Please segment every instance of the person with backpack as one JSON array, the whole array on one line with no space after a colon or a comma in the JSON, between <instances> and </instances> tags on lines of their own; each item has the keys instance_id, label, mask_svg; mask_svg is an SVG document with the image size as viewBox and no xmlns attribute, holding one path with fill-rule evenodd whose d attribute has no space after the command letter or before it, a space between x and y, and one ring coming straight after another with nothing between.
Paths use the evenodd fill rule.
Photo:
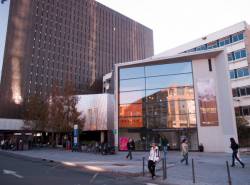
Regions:
<instances>
[{"instance_id":1,"label":"person with backpack","mask_svg":"<svg viewBox=\"0 0 250 185\"><path fill-rule=\"evenodd\" d=\"M134 139L129 138L127 145L128 153L126 157L128 159L129 156L130 160L132 160L132 150L135 150L135 144L133 140Z\"/></svg>"},{"instance_id":2,"label":"person with backpack","mask_svg":"<svg viewBox=\"0 0 250 185\"><path fill-rule=\"evenodd\" d=\"M160 154L158 146L157 147L155 143L152 143L152 146L150 150L148 161L148 168L150 173L151 173L152 178L153 180L156 175L155 174L156 163L159 161L160 157Z\"/></svg>"},{"instance_id":3,"label":"person with backpack","mask_svg":"<svg viewBox=\"0 0 250 185\"><path fill-rule=\"evenodd\" d=\"M239 145L237 144L234 138L230 138L231 146L230 146L233 152L232 155L232 163L231 167L234 167L235 165L235 158L242 166L243 169L245 166L245 164L239 159L237 154L238 154Z\"/></svg>"}]
</instances>

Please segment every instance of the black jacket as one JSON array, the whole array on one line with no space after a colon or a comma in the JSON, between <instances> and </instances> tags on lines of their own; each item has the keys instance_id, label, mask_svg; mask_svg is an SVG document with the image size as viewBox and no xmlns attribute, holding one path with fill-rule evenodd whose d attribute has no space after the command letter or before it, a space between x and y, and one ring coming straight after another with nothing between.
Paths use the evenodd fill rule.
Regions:
<instances>
[{"instance_id":1,"label":"black jacket","mask_svg":"<svg viewBox=\"0 0 250 185\"><path fill-rule=\"evenodd\" d=\"M239 147L240 146L236 143L231 143L231 149L235 152L237 152Z\"/></svg>"}]
</instances>

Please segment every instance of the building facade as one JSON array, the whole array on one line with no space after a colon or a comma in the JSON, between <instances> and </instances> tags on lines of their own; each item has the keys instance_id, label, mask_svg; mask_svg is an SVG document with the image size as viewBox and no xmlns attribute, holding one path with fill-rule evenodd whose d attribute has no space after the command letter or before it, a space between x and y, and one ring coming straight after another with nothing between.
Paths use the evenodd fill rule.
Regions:
<instances>
[{"instance_id":1,"label":"building facade","mask_svg":"<svg viewBox=\"0 0 250 185\"><path fill-rule=\"evenodd\" d=\"M169 50L163 53L155 56L168 56L175 55L181 53L200 52L217 48L225 48L227 53L227 60L229 65L228 74L230 76L235 110L236 116L242 116L250 122L250 78L249 73L250 67L249 62L250 64L250 26L245 22L242 22L203 37L180 46Z\"/></svg>"},{"instance_id":2,"label":"building facade","mask_svg":"<svg viewBox=\"0 0 250 185\"><path fill-rule=\"evenodd\" d=\"M74 84L77 94L102 93L102 76L112 71L114 64L128 61L142 59L153 55L153 34L152 30L93 0L78 0L74 1L62 0L10 0L10 6L9 17L1 81L1 104L2 106L0 114L3 117L16 117L18 115L18 107L29 97L34 95L37 96L47 97L50 93L53 86L57 86L61 91L67 82Z\"/></svg>"},{"instance_id":3,"label":"building facade","mask_svg":"<svg viewBox=\"0 0 250 185\"><path fill-rule=\"evenodd\" d=\"M229 150L230 143L228 138L233 137L237 139L237 134L230 82L228 74L228 66L226 50L214 50L210 52L190 53L186 53L174 56L166 56L156 57L138 61L129 62L122 64L116 64L115 77L115 126L118 131L118 135L116 135L116 145L121 150L126 150L126 144L129 138L134 138L137 150L146 150L150 148L150 144L154 142L160 145L166 140L169 144L170 149L179 149L182 139L188 139L191 150L198 150L199 144L203 144L205 151L218 152L224 152Z\"/></svg>"}]
</instances>

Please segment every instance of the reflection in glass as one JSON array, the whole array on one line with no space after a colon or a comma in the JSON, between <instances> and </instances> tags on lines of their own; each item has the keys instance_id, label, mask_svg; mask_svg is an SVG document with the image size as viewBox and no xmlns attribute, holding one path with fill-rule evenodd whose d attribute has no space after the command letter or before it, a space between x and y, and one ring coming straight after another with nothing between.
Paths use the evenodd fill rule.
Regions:
<instances>
[{"instance_id":1,"label":"reflection in glass","mask_svg":"<svg viewBox=\"0 0 250 185\"><path fill-rule=\"evenodd\" d=\"M119 114L119 115L123 117L126 116L142 116L142 104L122 104L124 105L120 105Z\"/></svg>"},{"instance_id":2,"label":"reflection in glass","mask_svg":"<svg viewBox=\"0 0 250 185\"><path fill-rule=\"evenodd\" d=\"M147 102L158 102L176 100L183 100L194 99L194 93L193 86L185 86L181 87L173 87L162 89L146 90L146 96Z\"/></svg>"},{"instance_id":3,"label":"reflection in glass","mask_svg":"<svg viewBox=\"0 0 250 185\"><path fill-rule=\"evenodd\" d=\"M130 92L121 92L120 95L120 104L124 104L137 103L142 103L142 102L145 97L145 91L134 91Z\"/></svg>"},{"instance_id":4,"label":"reflection in glass","mask_svg":"<svg viewBox=\"0 0 250 185\"><path fill-rule=\"evenodd\" d=\"M143 127L143 121L142 117L120 117L119 120L119 128L138 128Z\"/></svg>"},{"instance_id":5,"label":"reflection in glass","mask_svg":"<svg viewBox=\"0 0 250 185\"><path fill-rule=\"evenodd\" d=\"M174 115L170 115L168 116L168 120L167 127L170 128L185 128L196 127L196 118L195 114L178 114Z\"/></svg>"},{"instance_id":6,"label":"reflection in glass","mask_svg":"<svg viewBox=\"0 0 250 185\"><path fill-rule=\"evenodd\" d=\"M140 90L144 90L145 88L145 78L140 78L138 79L122 80L120 82L120 91L125 91Z\"/></svg>"},{"instance_id":7,"label":"reflection in glass","mask_svg":"<svg viewBox=\"0 0 250 185\"><path fill-rule=\"evenodd\" d=\"M149 104L148 102L147 106L146 111L147 109L147 116L167 116L168 114L168 102L163 102L161 103L151 103Z\"/></svg>"},{"instance_id":8,"label":"reflection in glass","mask_svg":"<svg viewBox=\"0 0 250 185\"><path fill-rule=\"evenodd\" d=\"M120 79L124 79L135 78L143 77L145 76L144 73L144 67L134 67L132 68L121 68L119 72L120 72Z\"/></svg>"},{"instance_id":9,"label":"reflection in glass","mask_svg":"<svg viewBox=\"0 0 250 185\"><path fill-rule=\"evenodd\" d=\"M151 117L147 117L147 127L150 128L156 129L157 128L167 128L167 115L163 116L159 116Z\"/></svg>"},{"instance_id":10,"label":"reflection in glass","mask_svg":"<svg viewBox=\"0 0 250 185\"><path fill-rule=\"evenodd\" d=\"M192 72L192 69L191 62L183 62L185 63L180 63L164 64L158 65L146 66L145 68L146 76L152 76L165 75L174 74L187 73Z\"/></svg>"},{"instance_id":11,"label":"reflection in glass","mask_svg":"<svg viewBox=\"0 0 250 185\"><path fill-rule=\"evenodd\" d=\"M187 73L189 74L172 75L168 76L164 76L152 77L146 78L146 89L150 89L163 88L173 87L177 88L179 86L189 86L193 85L192 73Z\"/></svg>"}]
</instances>

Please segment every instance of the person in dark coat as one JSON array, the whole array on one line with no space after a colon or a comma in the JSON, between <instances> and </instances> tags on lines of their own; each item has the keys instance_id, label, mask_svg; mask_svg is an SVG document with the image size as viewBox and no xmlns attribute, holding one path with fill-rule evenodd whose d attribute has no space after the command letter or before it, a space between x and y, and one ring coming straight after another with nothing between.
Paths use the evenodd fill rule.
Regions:
<instances>
[{"instance_id":1,"label":"person in dark coat","mask_svg":"<svg viewBox=\"0 0 250 185\"><path fill-rule=\"evenodd\" d=\"M129 138L129 140L127 144L128 153L126 157L127 159L129 156L130 160L132 160L132 150L136 149L135 148L135 144L133 140L134 139Z\"/></svg>"},{"instance_id":2,"label":"person in dark coat","mask_svg":"<svg viewBox=\"0 0 250 185\"><path fill-rule=\"evenodd\" d=\"M245 164L239 159L237 154L238 154L239 145L237 144L234 138L230 138L231 146L232 152L233 150L232 157L232 165L230 166L234 167L235 165L235 158L242 166L243 169L245 166Z\"/></svg>"}]
</instances>

